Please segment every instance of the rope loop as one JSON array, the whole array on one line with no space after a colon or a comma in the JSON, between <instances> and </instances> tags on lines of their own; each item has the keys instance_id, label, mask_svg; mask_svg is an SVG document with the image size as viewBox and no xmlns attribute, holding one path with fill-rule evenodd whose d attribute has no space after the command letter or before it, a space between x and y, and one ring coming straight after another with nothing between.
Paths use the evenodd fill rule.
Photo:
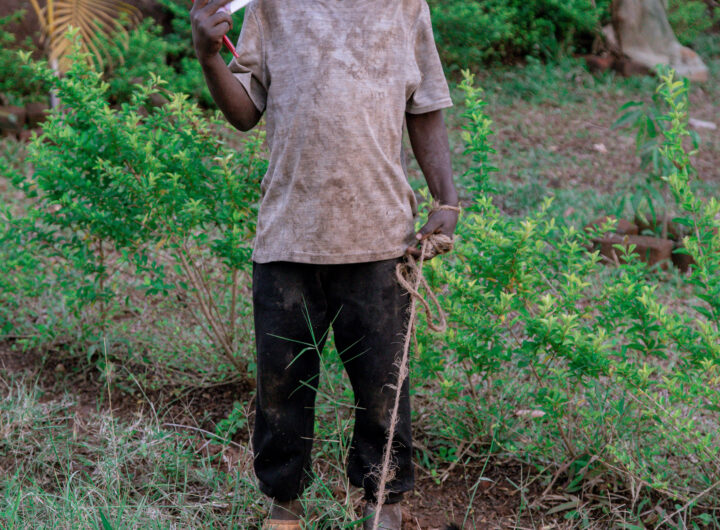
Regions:
<instances>
[{"instance_id":1,"label":"rope loop","mask_svg":"<svg viewBox=\"0 0 720 530\"><path fill-rule=\"evenodd\" d=\"M447 318L436 295L432 291L422 271L425 260L452 251L454 239L443 234L431 234L422 240L420 256L418 260L408 255L404 263L399 263L396 268L397 281L411 296L407 331L405 335L402 356L400 360L394 403L391 413L388 437L383 453L383 461L378 481L377 500L372 525L372 530L378 530L381 510L385 499L386 484L393 478L393 470L391 462L393 442L397 426L402 386L409 373L409 352L416 325L418 303L426 313L428 327L439 334L447 329ZM435 204L430 213L440 210L460 211L459 207ZM419 291L424 288L427 300ZM433 317L432 305L437 316Z\"/></svg>"},{"instance_id":2,"label":"rope loop","mask_svg":"<svg viewBox=\"0 0 720 530\"><path fill-rule=\"evenodd\" d=\"M447 253L453 249L454 239L443 234L432 234L422 241L421 256L418 261L412 256L407 256L405 261L400 263L396 267L396 276L399 283L421 307L426 314L428 327L436 333L443 333L447 328L447 321L446 316L439 301L422 272L422 267L425 261L439 255ZM426 296L421 295L420 288L424 289ZM410 322L411 330L415 322Z\"/></svg>"}]
</instances>

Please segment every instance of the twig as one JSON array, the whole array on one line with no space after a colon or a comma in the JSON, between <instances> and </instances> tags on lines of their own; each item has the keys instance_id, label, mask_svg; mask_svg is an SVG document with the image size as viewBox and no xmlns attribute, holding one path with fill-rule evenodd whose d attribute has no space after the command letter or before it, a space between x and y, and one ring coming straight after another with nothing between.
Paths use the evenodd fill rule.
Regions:
<instances>
[{"instance_id":1,"label":"twig","mask_svg":"<svg viewBox=\"0 0 720 530\"><path fill-rule=\"evenodd\" d=\"M241 449L246 450L247 448L231 440L225 439L218 435L200 428L195 427L187 425L183 425L171 423L164 423L163 426L168 427L190 430L194 431L210 436L219 440L225 443L236 447Z\"/></svg>"},{"instance_id":2,"label":"twig","mask_svg":"<svg viewBox=\"0 0 720 530\"><path fill-rule=\"evenodd\" d=\"M236 308L238 292L238 269L233 267L231 278L232 285L231 288L231 297L230 320L229 324L230 330L230 335L229 339L231 346L234 346L236 331Z\"/></svg>"}]
</instances>

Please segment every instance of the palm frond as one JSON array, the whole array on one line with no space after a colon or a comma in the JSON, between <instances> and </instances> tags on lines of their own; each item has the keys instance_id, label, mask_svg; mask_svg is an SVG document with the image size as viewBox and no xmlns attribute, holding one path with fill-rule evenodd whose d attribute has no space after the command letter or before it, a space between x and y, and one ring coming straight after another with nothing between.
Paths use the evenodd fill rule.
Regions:
<instances>
[{"instance_id":1,"label":"palm frond","mask_svg":"<svg viewBox=\"0 0 720 530\"><path fill-rule=\"evenodd\" d=\"M79 34L81 50L91 55L101 69L105 63L111 61L111 55L105 44L110 38L114 38L113 42L120 46L127 46L128 37L126 25L122 22L136 23L140 17L138 9L120 0L46 0L46 5L42 8L37 0L29 0L37 15L44 35L48 58L52 64L57 64L62 72L69 66L67 56L71 49L71 43L67 36L69 28L76 28Z\"/></svg>"}]
</instances>

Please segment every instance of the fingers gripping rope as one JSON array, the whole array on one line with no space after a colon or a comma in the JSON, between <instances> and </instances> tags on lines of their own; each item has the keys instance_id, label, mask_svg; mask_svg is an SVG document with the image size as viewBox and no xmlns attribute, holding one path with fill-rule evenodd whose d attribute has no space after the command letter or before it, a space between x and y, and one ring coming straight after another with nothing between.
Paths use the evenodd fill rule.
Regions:
<instances>
[{"instance_id":1,"label":"fingers gripping rope","mask_svg":"<svg viewBox=\"0 0 720 530\"><path fill-rule=\"evenodd\" d=\"M424 241L421 249L422 255L419 261L408 255L406 263L398 263L396 270L397 282L411 295L413 302L420 303L427 316L428 327L434 332L441 333L446 329L446 317L437 297L432 291L426 279L422 273L422 266L425 260L451 251L453 247L453 238L440 234L433 234ZM427 294L427 299L418 291L422 286ZM409 330L410 334L415 322L411 320ZM434 306L437 323L433 318L433 311Z\"/></svg>"},{"instance_id":2,"label":"fingers gripping rope","mask_svg":"<svg viewBox=\"0 0 720 530\"><path fill-rule=\"evenodd\" d=\"M421 256L417 261L409 255L406 263L398 264L396 271L397 279L400 284L411 296L410 313L401 362L399 367L395 398L391 416L387 442L383 454L383 460L376 500L377 504L375 511L372 529L377 530L382 507L385 499L386 486L390 476L393 474L391 469L392 445L398 421L398 415L402 386L409 373L409 349L414 333L417 316L417 303L418 301L427 314L428 327L435 332L443 332L447 326L446 316L436 296L432 291L422 272L424 261L437 255L446 253L451 251L453 247L453 238L442 234L433 234L423 240L421 247ZM459 211L457 207L443 205L436 207L433 211L443 209ZM429 302L420 293L421 286L425 289ZM436 309L437 321L432 316L431 304Z\"/></svg>"}]
</instances>

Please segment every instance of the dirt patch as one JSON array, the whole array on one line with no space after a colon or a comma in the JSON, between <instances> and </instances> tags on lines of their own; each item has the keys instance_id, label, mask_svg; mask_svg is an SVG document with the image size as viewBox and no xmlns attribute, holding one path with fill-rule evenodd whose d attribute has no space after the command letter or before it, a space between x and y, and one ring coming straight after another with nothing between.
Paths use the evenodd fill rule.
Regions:
<instances>
[{"instance_id":1,"label":"dirt patch","mask_svg":"<svg viewBox=\"0 0 720 530\"><path fill-rule=\"evenodd\" d=\"M428 478L420 480L415 492L408 500L408 505L404 515L404 530L445 528L451 522L459 528L487 529L528 528L542 526L537 518L533 520L529 512L523 513L519 508L530 499L538 499L543 493L542 486L535 481L526 487L521 486L524 478L534 474L513 461L499 461L484 467L468 468L456 467L444 482L438 483ZM561 528L554 521L553 528Z\"/></svg>"},{"instance_id":2,"label":"dirt patch","mask_svg":"<svg viewBox=\"0 0 720 530\"><path fill-rule=\"evenodd\" d=\"M453 522L460 528L494 529L522 527L531 528L538 522L519 509L531 498L539 498L543 492L539 484L518 488L530 472L513 461L490 462L484 468L456 466L443 482L438 482L419 469L415 491L406 499L404 510L404 530L444 529ZM112 411L114 416L128 422L143 416L160 417L165 426L196 436L197 452L211 459L226 472L239 465L249 466L244 449L248 442L248 430L237 432L231 445L218 444L212 437L217 423L227 418L236 401L252 400L252 385L234 382L207 388L170 387L146 393L117 383L112 388ZM38 383L43 392L42 401L58 401L70 392L76 404L72 421L81 426L89 423L100 412L108 413L110 406L106 383L98 370L83 368L83 359L62 357L60 353L40 355L36 353L15 351L6 343L0 345L0 371L7 375L32 375L29 379Z\"/></svg>"},{"instance_id":3,"label":"dirt patch","mask_svg":"<svg viewBox=\"0 0 720 530\"><path fill-rule=\"evenodd\" d=\"M166 422L214 432L216 423L227 418L232 411L235 403L251 399L253 386L250 382L236 381L203 388L190 388L178 386L168 386L155 390L145 390L130 378L118 379L111 387L112 414L126 422L145 414L163 417ZM44 400L56 399L66 391L71 391L77 402L77 413L82 414L93 414L101 410L109 410L108 384L97 369L90 368L82 358L64 356L59 352L49 352L44 355L33 352L15 351L7 344L0 344L0 369L9 374L24 372L31 373L44 392ZM247 442L247 434L239 432L234 442Z\"/></svg>"}]
</instances>

